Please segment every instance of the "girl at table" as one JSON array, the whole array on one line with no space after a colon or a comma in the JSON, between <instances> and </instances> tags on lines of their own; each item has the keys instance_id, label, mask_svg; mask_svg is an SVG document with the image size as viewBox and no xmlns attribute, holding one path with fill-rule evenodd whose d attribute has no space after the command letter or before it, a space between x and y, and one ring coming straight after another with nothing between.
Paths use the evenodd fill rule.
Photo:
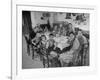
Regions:
<instances>
[{"instance_id":1,"label":"girl at table","mask_svg":"<svg viewBox=\"0 0 100 80\"><path fill-rule=\"evenodd\" d=\"M75 32L74 27L72 24L73 23L69 23L66 27L67 27L67 30L66 35L70 35L71 32L75 33L73 32Z\"/></svg>"}]
</instances>

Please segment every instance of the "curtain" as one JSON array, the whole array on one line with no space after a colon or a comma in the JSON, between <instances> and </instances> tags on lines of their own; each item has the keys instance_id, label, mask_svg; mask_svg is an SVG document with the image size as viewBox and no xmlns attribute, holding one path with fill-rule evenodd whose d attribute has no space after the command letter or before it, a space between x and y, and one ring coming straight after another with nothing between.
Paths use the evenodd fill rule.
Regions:
<instances>
[{"instance_id":1,"label":"curtain","mask_svg":"<svg viewBox=\"0 0 100 80\"><path fill-rule=\"evenodd\" d=\"M28 34L31 32L32 32L32 27L31 18L30 11L22 11L22 31L23 35Z\"/></svg>"}]
</instances>

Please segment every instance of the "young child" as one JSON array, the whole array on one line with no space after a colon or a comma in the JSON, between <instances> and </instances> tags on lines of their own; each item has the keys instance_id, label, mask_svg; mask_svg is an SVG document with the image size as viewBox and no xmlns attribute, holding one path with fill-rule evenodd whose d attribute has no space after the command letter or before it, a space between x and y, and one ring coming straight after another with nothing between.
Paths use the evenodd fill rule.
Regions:
<instances>
[{"instance_id":1,"label":"young child","mask_svg":"<svg viewBox=\"0 0 100 80\"><path fill-rule=\"evenodd\" d=\"M43 64L44 68L49 66L48 63L48 56L47 52L46 47L47 42L46 37L47 36L43 35L41 36L40 49L40 60L44 61L43 62Z\"/></svg>"}]
</instances>

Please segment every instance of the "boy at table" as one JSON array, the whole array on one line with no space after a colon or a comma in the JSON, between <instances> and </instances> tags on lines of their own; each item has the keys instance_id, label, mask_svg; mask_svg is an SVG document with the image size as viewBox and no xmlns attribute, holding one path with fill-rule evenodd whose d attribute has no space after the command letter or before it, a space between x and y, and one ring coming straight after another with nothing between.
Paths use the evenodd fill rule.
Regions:
<instances>
[{"instance_id":1,"label":"boy at table","mask_svg":"<svg viewBox=\"0 0 100 80\"><path fill-rule=\"evenodd\" d=\"M53 38L54 38L53 34L50 34L49 37L49 39L47 43L47 52L49 56L49 61L50 67L60 67L61 65L60 66L60 61L58 59L58 55L60 51L60 49L56 47L56 43Z\"/></svg>"}]
</instances>

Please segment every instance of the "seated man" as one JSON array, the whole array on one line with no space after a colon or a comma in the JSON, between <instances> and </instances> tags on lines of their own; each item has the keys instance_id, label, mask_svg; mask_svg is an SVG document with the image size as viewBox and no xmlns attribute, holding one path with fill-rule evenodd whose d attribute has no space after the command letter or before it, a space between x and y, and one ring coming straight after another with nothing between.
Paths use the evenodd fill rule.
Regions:
<instances>
[{"instance_id":1,"label":"seated man","mask_svg":"<svg viewBox=\"0 0 100 80\"><path fill-rule=\"evenodd\" d=\"M87 62L85 61L86 59L85 57L86 57L86 55L88 56L89 55L89 53L87 53L87 50L88 50L88 42L86 38L82 33L81 31L78 31L77 39L78 38L79 42L80 42L80 47L79 48L80 49L79 55L80 55L80 65L86 65L85 63L89 62L88 60ZM89 58L89 57L88 57ZM88 65L88 64L87 65Z\"/></svg>"},{"instance_id":2,"label":"seated man","mask_svg":"<svg viewBox=\"0 0 100 80\"><path fill-rule=\"evenodd\" d=\"M40 53L39 49L40 39L40 35L41 37L40 33L37 33L35 37L35 39L34 37L31 41L32 45L32 52L33 50L32 54L32 58L33 60L35 56L36 57L35 53L39 54Z\"/></svg>"}]
</instances>

